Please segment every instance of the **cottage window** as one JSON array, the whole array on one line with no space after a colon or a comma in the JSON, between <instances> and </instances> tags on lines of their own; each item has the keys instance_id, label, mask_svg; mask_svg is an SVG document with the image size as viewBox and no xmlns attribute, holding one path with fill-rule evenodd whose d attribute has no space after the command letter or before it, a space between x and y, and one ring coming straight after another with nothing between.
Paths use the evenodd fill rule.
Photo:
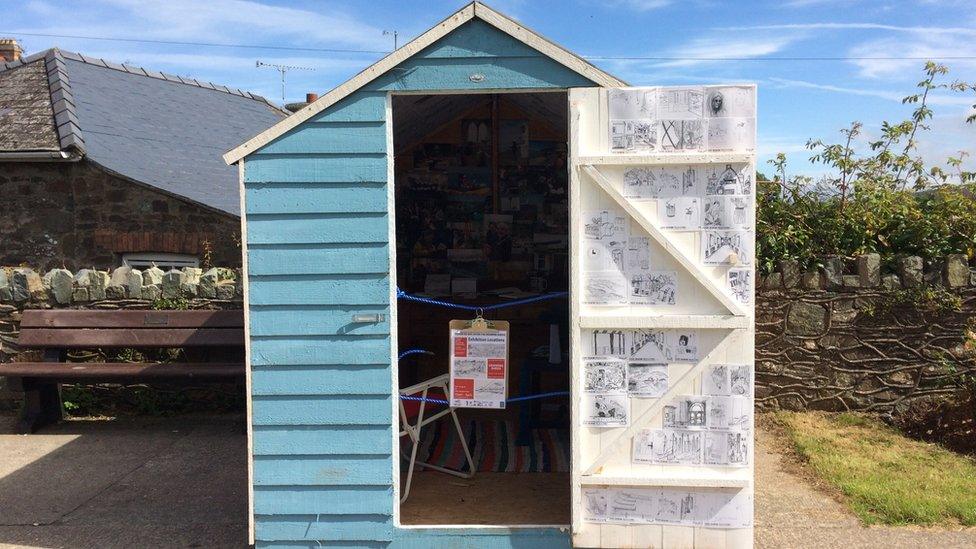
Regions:
<instances>
[{"instance_id":1,"label":"cottage window","mask_svg":"<svg viewBox=\"0 0 976 549\"><path fill-rule=\"evenodd\" d=\"M122 259L123 265L128 266L142 268L147 268L154 265L160 268L168 268L199 267L199 258L192 255L168 253L143 252L141 253L128 253L123 255Z\"/></svg>"}]
</instances>

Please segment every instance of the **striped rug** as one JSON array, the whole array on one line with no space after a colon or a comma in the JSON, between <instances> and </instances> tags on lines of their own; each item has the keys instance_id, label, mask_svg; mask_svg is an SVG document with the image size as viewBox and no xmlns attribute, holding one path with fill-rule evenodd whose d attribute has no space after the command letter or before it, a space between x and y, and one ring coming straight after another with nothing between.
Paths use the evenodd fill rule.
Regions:
<instances>
[{"instance_id":1,"label":"striped rug","mask_svg":"<svg viewBox=\"0 0 976 549\"><path fill-rule=\"evenodd\" d=\"M560 429L534 429L532 442L525 446L515 445L517 430L512 421L493 421L471 420L462 424L478 472L566 472L570 471L569 452L569 431ZM417 460L449 468L467 470L464 454L452 421L447 418L423 429ZM406 443L407 438L403 437L400 442Z\"/></svg>"}]
</instances>

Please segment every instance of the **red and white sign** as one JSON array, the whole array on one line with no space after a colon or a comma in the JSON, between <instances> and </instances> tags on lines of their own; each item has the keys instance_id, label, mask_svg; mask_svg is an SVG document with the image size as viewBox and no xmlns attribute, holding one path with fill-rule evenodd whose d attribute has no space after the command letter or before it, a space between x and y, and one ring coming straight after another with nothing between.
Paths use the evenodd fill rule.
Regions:
<instances>
[{"instance_id":1,"label":"red and white sign","mask_svg":"<svg viewBox=\"0 0 976 549\"><path fill-rule=\"evenodd\" d=\"M459 407L504 409L507 395L508 338L508 330L487 330L451 329L451 407Z\"/></svg>"}]
</instances>

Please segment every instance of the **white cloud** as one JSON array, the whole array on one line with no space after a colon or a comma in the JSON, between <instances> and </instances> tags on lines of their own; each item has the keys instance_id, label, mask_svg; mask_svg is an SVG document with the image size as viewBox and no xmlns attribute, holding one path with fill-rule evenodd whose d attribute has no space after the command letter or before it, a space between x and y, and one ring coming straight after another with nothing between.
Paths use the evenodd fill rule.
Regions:
<instances>
[{"instance_id":1,"label":"white cloud","mask_svg":"<svg viewBox=\"0 0 976 549\"><path fill-rule=\"evenodd\" d=\"M903 92L848 87L775 77L771 77L766 80L776 87L785 88L795 88L810 89L852 95L872 97L894 102L901 103L905 96L916 93L916 89L908 88ZM930 93L927 99L928 104L933 105L958 106L970 106L974 100L961 95L935 94Z\"/></svg>"},{"instance_id":2,"label":"white cloud","mask_svg":"<svg viewBox=\"0 0 976 549\"><path fill-rule=\"evenodd\" d=\"M944 34L956 34L972 36L976 36L976 29L961 27L941 27L905 26L871 23L849 23L821 22L819 23L804 23L782 24L741 26L724 27L728 30L803 30L807 31L814 30L878 30L898 32Z\"/></svg>"},{"instance_id":3,"label":"white cloud","mask_svg":"<svg viewBox=\"0 0 976 549\"><path fill-rule=\"evenodd\" d=\"M381 29L353 17L342 10L331 7L318 11L270 5L250 0L211 0L207 2L188 0L96 0L87 3L84 11L59 9L54 11L50 2L35 0L26 8L43 16L44 24L20 30L58 34L65 34L211 42L253 43L257 40L286 39L297 40L310 47L329 45L381 50L389 47L387 38L382 36Z\"/></svg>"},{"instance_id":4,"label":"white cloud","mask_svg":"<svg viewBox=\"0 0 976 549\"><path fill-rule=\"evenodd\" d=\"M661 56L677 58L657 64L661 67L676 67L698 65L724 59L734 59L757 58L776 53L800 39L799 35L792 36L774 36L766 37L756 36L745 38L698 38Z\"/></svg>"},{"instance_id":5,"label":"white cloud","mask_svg":"<svg viewBox=\"0 0 976 549\"><path fill-rule=\"evenodd\" d=\"M902 78L909 74L915 80L920 74L922 59L931 59L948 65L961 77L971 79L976 73L976 59L957 59L961 57L976 57L976 41L971 37L943 34L928 34L920 32L914 34L909 38L884 38L868 41L855 46L849 50L848 56L859 58L849 61L858 68L860 76L867 78Z\"/></svg>"},{"instance_id":6,"label":"white cloud","mask_svg":"<svg viewBox=\"0 0 976 549\"><path fill-rule=\"evenodd\" d=\"M641 12L654 10L662 8L672 4L672 0L607 0L599 4L604 6L613 7L625 8Z\"/></svg>"}]
</instances>

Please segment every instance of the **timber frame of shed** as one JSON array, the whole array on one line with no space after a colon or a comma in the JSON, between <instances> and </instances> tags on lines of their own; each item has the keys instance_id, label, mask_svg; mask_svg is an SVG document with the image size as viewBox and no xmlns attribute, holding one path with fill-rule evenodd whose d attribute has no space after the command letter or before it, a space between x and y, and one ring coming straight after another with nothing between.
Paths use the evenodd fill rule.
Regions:
<instances>
[{"instance_id":1,"label":"timber frame of shed","mask_svg":"<svg viewBox=\"0 0 976 549\"><path fill-rule=\"evenodd\" d=\"M623 87L627 84L481 3L475 1L294 114L224 155L227 164L239 164L244 255L245 333L247 341L248 450L250 541L258 547L316 547L320 545L358 547L507 547L708 545L741 547L751 545L752 528L729 532L687 527L656 526L641 533L621 525L607 525L579 538L581 484L752 488L752 468L728 480L720 473L686 483L665 474L653 478L605 477L606 482L585 482L585 477L599 473L607 457L580 463L577 418L573 418L572 525L510 527L500 526L402 526L399 521L399 473L397 428L397 357L392 105L393 94L505 93L579 90L578 96L594 104L604 88ZM730 330L715 349L731 341L751 353L752 313L709 284L709 275L678 253L680 265L706 286L707 314L674 316L672 325ZM573 197L579 197L579 178L585 174L617 200L594 165L603 159L571 149L569 166ZM634 314L618 319L619 326L652 326ZM581 317L576 309L572 318L579 328L593 328L596 317ZM671 243L654 226L640 223L666 249ZM606 441L614 448L637 428L631 426ZM702 155L684 161L725 162L730 156ZM571 236L580 228L578 206L572 207ZM353 323L352 315L377 315L377 322ZM570 109L570 127L579 130L577 106ZM684 376L689 380L702 372L697 365ZM627 158L618 157L604 164L626 165ZM579 375L571 372L571 385L576 392ZM574 274L571 288L578 288L579 276Z\"/></svg>"}]
</instances>

